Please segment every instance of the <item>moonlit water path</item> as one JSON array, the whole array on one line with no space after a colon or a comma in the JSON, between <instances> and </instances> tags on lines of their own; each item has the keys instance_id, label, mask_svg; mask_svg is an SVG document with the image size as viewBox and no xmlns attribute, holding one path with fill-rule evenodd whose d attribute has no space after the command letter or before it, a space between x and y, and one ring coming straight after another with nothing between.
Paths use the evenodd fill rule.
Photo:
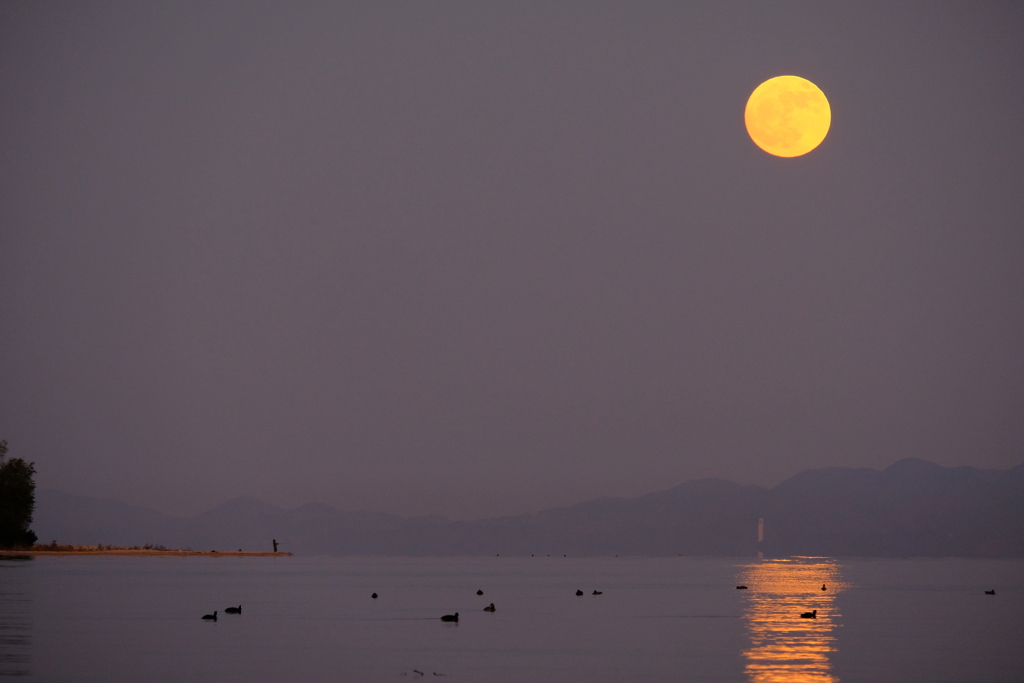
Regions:
<instances>
[{"instance_id":1,"label":"moonlit water path","mask_svg":"<svg viewBox=\"0 0 1024 683\"><path fill-rule=\"evenodd\" d=\"M749 589L742 594L746 602L743 615L746 622L751 643L744 653L747 660L745 670L753 683L769 683L777 681L804 681L810 683L832 683L838 679L832 672L831 653L836 651L836 628L842 620L835 597L850 587L844 582L839 562L821 558L797 558L784 560L757 561L744 567L739 579ZM813 610L817 613L814 619L798 618L799 614Z\"/></svg>"},{"instance_id":2,"label":"moonlit water path","mask_svg":"<svg viewBox=\"0 0 1024 683\"><path fill-rule=\"evenodd\" d=\"M1024 678L1024 657L1018 645L1024 629L1024 561L944 560L843 560L824 558L769 560L666 558L143 558L95 557L0 560L0 674L44 681L371 681L416 680L416 670L464 681L906 681L1012 681ZM217 623L201 623L199 616L217 608L221 613ZM459 611L458 625L441 623L439 615ZM225 606L243 604L241 616L223 615ZM817 620L799 620L799 612L818 608ZM498 609L492 615L481 610L492 601Z\"/></svg>"}]
</instances>

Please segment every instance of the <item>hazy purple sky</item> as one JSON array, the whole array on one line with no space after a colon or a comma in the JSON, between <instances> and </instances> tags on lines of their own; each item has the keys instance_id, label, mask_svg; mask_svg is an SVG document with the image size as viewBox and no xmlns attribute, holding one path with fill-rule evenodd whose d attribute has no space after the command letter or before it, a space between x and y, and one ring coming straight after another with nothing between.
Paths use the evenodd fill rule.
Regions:
<instances>
[{"instance_id":1,"label":"hazy purple sky","mask_svg":"<svg viewBox=\"0 0 1024 683\"><path fill-rule=\"evenodd\" d=\"M0 438L38 467L38 485L190 514L240 494L287 506L319 500L344 508L469 517L522 512L607 495L638 495L708 475L769 486L809 466L884 466L909 455L951 465L1005 468L1024 461L1024 7L1015 3L537 3L456 2L260 4L6 1L0 5ZM757 149L742 126L745 100L759 82L784 73L812 79L832 103L832 129L821 147L803 158L779 159Z\"/></svg>"}]
</instances>

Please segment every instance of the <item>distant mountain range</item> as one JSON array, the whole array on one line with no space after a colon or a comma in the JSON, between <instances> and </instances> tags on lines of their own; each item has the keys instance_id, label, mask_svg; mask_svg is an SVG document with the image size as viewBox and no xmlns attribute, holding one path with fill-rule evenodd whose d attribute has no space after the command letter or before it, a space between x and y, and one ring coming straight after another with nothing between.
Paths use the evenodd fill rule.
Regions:
<instances>
[{"instance_id":1,"label":"distant mountain range","mask_svg":"<svg viewBox=\"0 0 1024 683\"><path fill-rule=\"evenodd\" d=\"M1024 464L1008 470L985 470L968 467L947 468L919 459L903 459L885 470L834 468L807 470L770 489L741 485L718 479L698 480L636 498L603 498L531 514L470 521L452 521L436 516L404 518L382 513L344 512L318 502L286 510L252 498L236 498L191 519L172 518L141 507L43 489L38 491L34 527L41 541L91 545L159 545L200 549L267 550L275 537L283 550L312 555L531 555L754 556L760 550L768 557L803 555L882 557L1024 557ZM765 541L757 543L758 519L764 519Z\"/></svg>"}]
</instances>

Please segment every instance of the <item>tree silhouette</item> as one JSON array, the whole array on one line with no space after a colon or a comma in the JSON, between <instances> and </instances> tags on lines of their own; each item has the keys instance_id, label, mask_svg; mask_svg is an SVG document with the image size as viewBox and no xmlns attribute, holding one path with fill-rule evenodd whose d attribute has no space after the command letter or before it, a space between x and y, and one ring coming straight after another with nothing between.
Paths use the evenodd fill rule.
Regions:
<instances>
[{"instance_id":1,"label":"tree silhouette","mask_svg":"<svg viewBox=\"0 0 1024 683\"><path fill-rule=\"evenodd\" d=\"M0 548L11 548L30 547L37 541L37 536L30 528L35 501L34 495L35 485L33 478L35 471L34 463L26 463L22 458L15 458L5 461L7 450L7 441L0 441Z\"/></svg>"}]
</instances>

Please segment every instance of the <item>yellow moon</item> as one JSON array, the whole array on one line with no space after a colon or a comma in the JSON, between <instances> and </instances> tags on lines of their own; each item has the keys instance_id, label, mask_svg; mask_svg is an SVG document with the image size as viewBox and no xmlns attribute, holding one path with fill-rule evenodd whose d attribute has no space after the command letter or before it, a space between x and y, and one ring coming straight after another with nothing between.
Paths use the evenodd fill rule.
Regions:
<instances>
[{"instance_id":1,"label":"yellow moon","mask_svg":"<svg viewBox=\"0 0 1024 683\"><path fill-rule=\"evenodd\" d=\"M745 124L751 139L764 151L779 157L794 157L806 154L814 149L823 141L829 130L831 121L831 110L827 99L821 90L813 83L800 77L788 75L769 79L757 87L750 96L745 109Z\"/></svg>"}]
</instances>

